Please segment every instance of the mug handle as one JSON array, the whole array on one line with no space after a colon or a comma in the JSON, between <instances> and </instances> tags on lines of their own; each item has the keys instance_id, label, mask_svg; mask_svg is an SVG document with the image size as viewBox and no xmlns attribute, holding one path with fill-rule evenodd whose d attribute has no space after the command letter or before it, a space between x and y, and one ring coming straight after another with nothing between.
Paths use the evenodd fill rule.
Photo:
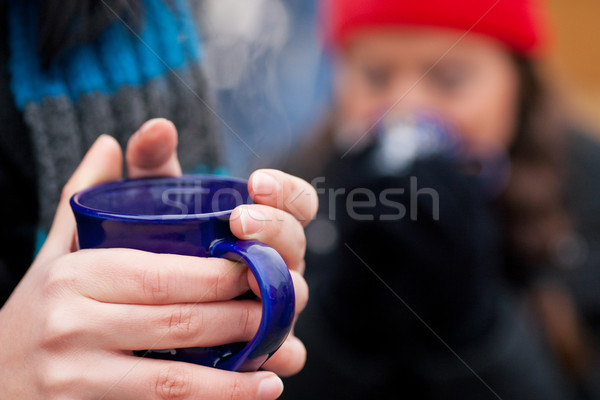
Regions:
<instances>
[{"instance_id":1,"label":"mug handle","mask_svg":"<svg viewBox=\"0 0 600 400\"><path fill-rule=\"evenodd\" d=\"M261 242L221 239L212 243L209 249L212 257L224 258L234 261L243 261L250 269L258 283L262 300L262 316L257 333L240 351L228 357L214 366L217 368L234 371L257 371L281 345L285 340L291 328L295 312L295 296L292 279L287 266L277 251Z\"/></svg>"}]
</instances>

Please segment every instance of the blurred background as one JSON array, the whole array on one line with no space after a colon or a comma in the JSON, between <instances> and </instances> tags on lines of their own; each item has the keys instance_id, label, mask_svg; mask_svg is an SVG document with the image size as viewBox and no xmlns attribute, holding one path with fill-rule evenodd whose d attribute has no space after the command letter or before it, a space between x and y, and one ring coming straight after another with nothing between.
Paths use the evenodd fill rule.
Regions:
<instances>
[{"instance_id":1,"label":"blurred background","mask_svg":"<svg viewBox=\"0 0 600 400\"><path fill-rule=\"evenodd\" d=\"M320 49L316 16L317 0L204 0L200 9L205 49L205 66L216 110L220 117L219 124L228 149L229 174L244 176L258 167L269 166L276 162L278 157L294 149L306 134L318 124L327 108L331 97L331 75L327 58ZM554 47L547 63L549 72L574 116L600 137L600 0L548 0L550 6L551 20L555 27Z\"/></svg>"},{"instance_id":2,"label":"blurred background","mask_svg":"<svg viewBox=\"0 0 600 400\"><path fill-rule=\"evenodd\" d=\"M220 119L220 126L228 148L227 155L230 175L246 176L256 168L271 165L277 161L278 156L289 152L315 124L329 104L331 79L327 60L320 48L316 20L316 0L205 0L200 8L205 52L205 69Z\"/></svg>"},{"instance_id":3,"label":"blurred background","mask_svg":"<svg viewBox=\"0 0 600 400\"><path fill-rule=\"evenodd\" d=\"M556 29L555 46L554 53L549 63L557 76L558 81L571 104L572 111L583 121L591 125L594 132L600 132L600 0L548 0L552 14L551 17Z\"/></svg>"}]
</instances>

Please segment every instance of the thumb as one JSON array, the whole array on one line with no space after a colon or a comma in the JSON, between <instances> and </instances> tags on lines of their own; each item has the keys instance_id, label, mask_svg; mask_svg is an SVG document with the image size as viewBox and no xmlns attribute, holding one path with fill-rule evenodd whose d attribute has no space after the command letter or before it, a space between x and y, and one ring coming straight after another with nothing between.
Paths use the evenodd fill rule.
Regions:
<instances>
[{"instance_id":1,"label":"thumb","mask_svg":"<svg viewBox=\"0 0 600 400\"><path fill-rule=\"evenodd\" d=\"M70 199L76 192L101 183L120 179L122 175L122 169L123 155L119 144L113 137L106 135L101 135L91 147L63 189L58 207L47 239L39 253L36 262L49 261L72 251L76 230L75 219L69 204Z\"/></svg>"}]
</instances>

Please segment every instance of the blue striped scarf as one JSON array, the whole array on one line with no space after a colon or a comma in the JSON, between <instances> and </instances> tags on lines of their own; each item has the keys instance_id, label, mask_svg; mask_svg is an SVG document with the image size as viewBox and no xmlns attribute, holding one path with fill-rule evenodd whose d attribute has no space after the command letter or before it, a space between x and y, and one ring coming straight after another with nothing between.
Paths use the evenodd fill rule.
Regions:
<instances>
[{"instance_id":1,"label":"blue striped scarf","mask_svg":"<svg viewBox=\"0 0 600 400\"><path fill-rule=\"evenodd\" d=\"M35 158L32 163L37 172L40 218L41 227L48 229L63 186L97 136L103 132L114 136L124 147L129 136L147 119L158 117L170 118L178 128L180 136L180 159L185 170L212 171L221 164L220 143L215 131L207 102L206 84L201 69L201 44L193 13L187 0L143 0L144 10L141 27L136 31L129 28L123 20L116 20L92 42L76 46L54 61L44 70L38 49L39 7L39 1L10 0L8 9L11 83L11 89L18 108L23 114L30 132Z\"/></svg>"}]
</instances>

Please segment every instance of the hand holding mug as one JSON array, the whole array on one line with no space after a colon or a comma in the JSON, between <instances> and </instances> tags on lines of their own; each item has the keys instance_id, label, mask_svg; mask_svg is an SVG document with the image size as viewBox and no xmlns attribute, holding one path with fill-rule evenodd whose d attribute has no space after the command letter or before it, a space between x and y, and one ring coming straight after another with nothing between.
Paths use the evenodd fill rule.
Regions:
<instances>
[{"instance_id":1,"label":"hand holding mug","mask_svg":"<svg viewBox=\"0 0 600 400\"><path fill-rule=\"evenodd\" d=\"M0 364L11 366L0 373L0 385L8 397L38 398L42 397L123 399L132 398L195 398L201 394L203 398L276 398L282 389L280 380L270 372L237 373L185 363L134 357L129 349L150 348L157 337L167 338L174 347L213 345L216 338L245 342L253 337L260 323L261 307L257 302L232 300L255 284L244 267L226 260L153 253L128 249L89 249L75 252L75 223L68 202L73 193L91 186L121 178L122 164L121 150L113 139L103 136L94 145L65 188L49 237L30 269L0 313L0 338L6 345L0 355ZM308 222L316 210L316 197L308 184L277 171L259 171L250 178L249 191L256 204L242 206L234 211L230 229L238 238L259 240L274 248L290 267L296 294L296 313L301 310L307 300L307 288L300 274L303 267L304 239L302 224ZM175 153L176 133L172 124L163 120L154 120L144 125L130 141L127 151L127 162L131 177L181 174ZM284 375L297 372L304 363L305 351L301 343L292 335L264 367ZM258 227L243 217L255 211L266 216ZM296 195L300 191L310 192L289 206L289 196ZM190 309L202 297L202 313ZM212 318L221 323L205 323Z\"/></svg>"},{"instance_id":2,"label":"hand holding mug","mask_svg":"<svg viewBox=\"0 0 600 400\"><path fill-rule=\"evenodd\" d=\"M139 355L160 359L189 362L234 371L257 371L281 345L291 330L295 309L293 282L285 262L274 249L258 241L241 241L232 234L229 226L231 213L238 205L252 203L248 191L248 182L241 179L206 175L188 175L181 177L166 177L122 180L95 186L75 194L70 202L76 218L78 242L80 249L126 248L152 252L201 257L219 257L248 264L258 286L262 305L262 314L256 335L248 342L228 343L222 338L213 338L217 346L176 349L170 347L179 344L167 339L168 332L156 337L152 346L146 350L137 349ZM206 323L224 324L216 315L205 316L205 307L195 308L191 306L189 315L182 318L191 319L196 313L207 319ZM264 224L265 220L251 216L253 223ZM149 273L161 275L162 271L152 269ZM202 302L203 295L196 302Z\"/></svg>"}]
</instances>

